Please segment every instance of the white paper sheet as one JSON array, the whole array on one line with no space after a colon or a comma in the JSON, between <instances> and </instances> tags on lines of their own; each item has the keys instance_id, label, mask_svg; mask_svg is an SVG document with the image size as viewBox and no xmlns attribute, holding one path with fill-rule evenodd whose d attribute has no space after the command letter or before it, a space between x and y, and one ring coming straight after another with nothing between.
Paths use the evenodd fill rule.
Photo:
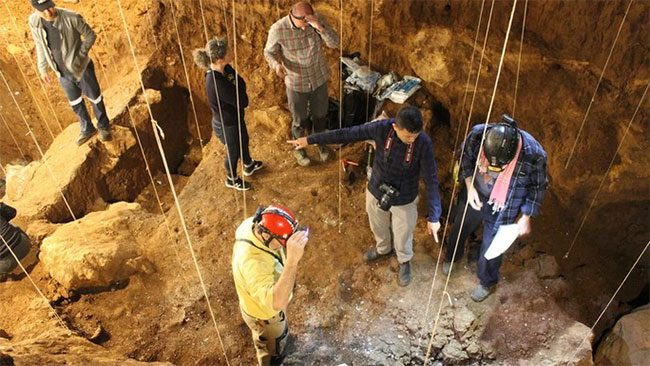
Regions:
<instances>
[{"instance_id":1,"label":"white paper sheet","mask_svg":"<svg viewBox=\"0 0 650 366\"><path fill-rule=\"evenodd\" d=\"M517 224L513 224L509 225L501 225L498 230L490 246L484 255L485 258L489 260L493 259L504 253L514 242L518 238L519 234L519 228Z\"/></svg>"}]
</instances>

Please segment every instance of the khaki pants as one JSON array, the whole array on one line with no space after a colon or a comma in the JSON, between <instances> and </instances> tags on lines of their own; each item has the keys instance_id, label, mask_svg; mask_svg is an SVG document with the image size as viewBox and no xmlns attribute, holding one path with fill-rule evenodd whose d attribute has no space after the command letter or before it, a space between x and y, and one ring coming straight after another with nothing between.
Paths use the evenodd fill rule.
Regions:
<instances>
[{"instance_id":1,"label":"khaki pants","mask_svg":"<svg viewBox=\"0 0 650 366\"><path fill-rule=\"evenodd\" d=\"M264 366L281 365L284 357L283 353L287 338L288 332L288 326L285 314L282 311L273 317L267 320L258 319L250 316L240 309L243 319L251 331L259 365Z\"/></svg>"},{"instance_id":2,"label":"khaki pants","mask_svg":"<svg viewBox=\"0 0 650 366\"><path fill-rule=\"evenodd\" d=\"M417 207L418 197L412 202L405 205L393 206L387 212L377 206L378 200L374 197L370 191L366 190L366 210L369 218L370 228L374 235L376 242L376 246L378 254L386 254L390 252L394 244L397 257L399 263L404 263L410 261L413 256L413 235L417 219Z\"/></svg>"}]
</instances>

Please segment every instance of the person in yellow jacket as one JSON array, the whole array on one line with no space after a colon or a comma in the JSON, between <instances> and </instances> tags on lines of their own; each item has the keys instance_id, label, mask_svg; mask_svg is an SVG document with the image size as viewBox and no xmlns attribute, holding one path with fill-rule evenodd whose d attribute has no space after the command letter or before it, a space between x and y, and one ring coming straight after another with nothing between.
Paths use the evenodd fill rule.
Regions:
<instances>
[{"instance_id":1,"label":"person in yellow jacket","mask_svg":"<svg viewBox=\"0 0 650 366\"><path fill-rule=\"evenodd\" d=\"M274 205L259 208L254 216L243 221L236 231L236 238L233 249L232 264L233 276L243 319L251 331L259 366L280 365L285 357L283 353L288 333L288 326L285 312L292 295L296 277L298 264L303 255L308 239L308 229L300 229L293 213L283 206Z\"/></svg>"}]
</instances>

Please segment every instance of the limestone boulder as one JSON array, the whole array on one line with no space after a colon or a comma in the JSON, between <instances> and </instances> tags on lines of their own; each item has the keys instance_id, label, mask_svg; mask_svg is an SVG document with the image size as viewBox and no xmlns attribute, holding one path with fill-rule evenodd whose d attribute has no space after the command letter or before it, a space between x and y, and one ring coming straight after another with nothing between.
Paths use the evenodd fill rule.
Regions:
<instances>
[{"instance_id":1,"label":"limestone boulder","mask_svg":"<svg viewBox=\"0 0 650 366\"><path fill-rule=\"evenodd\" d=\"M136 273L141 272L149 273L153 271L153 265L141 255L137 242L137 222L147 215L137 203L120 202L111 205L106 211L94 212L75 222L63 224L50 236L44 239L41 245L40 259L49 275L67 291L102 288L123 280Z\"/></svg>"},{"instance_id":2,"label":"limestone boulder","mask_svg":"<svg viewBox=\"0 0 650 366\"><path fill-rule=\"evenodd\" d=\"M650 306L646 305L625 316L620 319L598 348L595 358L595 363L599 365L610 365L625 366L646 365L650 357Z\"/></svg>"},{"instance_id":3,"label":"limestone boulder","mask_svg":"<svg viewBox=\"0 0 650 366\"><path fill-rule=\"evenodd\" d=\"M79 132L78 124L72 124L59 134L45 154L45 159L34 161L23 167L12 167L7 177L6 202L17 209L19 221L32 221L38 219L45 219L54 223L67 222L73 220L70 210L78 218L91 211L104 208L107 202L122 200L133 200L147 181L133 178L141 174L142 168L140 163L133 163L142 161L137 143L130 129L116 125L112 127L113 140L109 142L101 142L96 136L82 146L77 146L75 142Z\"/></svg>"},{"instance_id":4,"label":"limestone boulder","mask_svg":"<svg viewBox=\"0 0 650 366\"><path fill-rule=\"evenodd\" d=\"M118 365L134 366L145 365L164 366L173 364L165 362L140 362L123 356L92 343L85 339L75 335L70 335L60 328L55 328L30 339L14 342L0 338L0 365L95 365L99 366Z\"/></svg>"}]
</instances>

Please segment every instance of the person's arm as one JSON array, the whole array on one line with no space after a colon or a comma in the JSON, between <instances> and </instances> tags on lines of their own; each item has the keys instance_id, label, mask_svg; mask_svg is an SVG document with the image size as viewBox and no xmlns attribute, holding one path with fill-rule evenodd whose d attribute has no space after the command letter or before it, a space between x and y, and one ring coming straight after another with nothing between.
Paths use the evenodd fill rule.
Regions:
<instances>
[{"instance_id":1,"label":"person's arm","mask_svg":"<svg viewBox=\"0 0 650 366\"><path fill-rule=\"evenodd\" d=\"M226 104L237 107L237 91L235 85L231 82L223 77L219 77L217 72L213 72L213 77L216 77L216 89L213 94L213 98L218 98L222 106ZM214 99L214 103L217 104L216 99ZM240 97L241 95L241 89L240 91ZM242 102L240 98L240 103ZM214 88L214 85L211 86ZM243 104L240 105L243 107Z\"/></svg>"},{"instance_id":2,"label":"person's arm","mask_svg":"<svg viewBox=\"0 0 650 366\"><path fill-rule=\"evenodd\" d=\"M287 241L286 250L287 248L287 255L286 262L281 275L277 282L273 287L273 308L276 310L285 310L288 306L295 283L298 263L304 254L304 248L308 241L308 233L305 231L298 231L291 236Z\"/></svg>"},{"instance_id":3,"label":"person's arm","mask_svg":"<svg viewBox=\"0 0 650 366\"><path fill-rule=\"evenodd\" d=\"M82 43L79 50L79 54L83 57L89 57L89 53L91 48L96 40L96 34L92 29L86 22L82 16L78 14L75 15L75 20L73 23L77 31L79 32L83 39Z\"/></svg>"},{"instance_id":4,"label":"person's arm","mask_svg":"<svg viewBox=\"0 0 650 366\"><path fill-rule=\"evenodd\" d=\"M0 215L3 218L8 222L12 220L16 216L17 212L14 208L4 203L0 203Z\"/></svg>"},{"instance_id":5,"label":"person's arm","mask_svg":"<svg viewBox=\"0 0 650 366\"><path fill-rule=\"evenodd\" d=\"M31 31L32 37L34 41L37 59L37 67L39 71L40 76L45 82L49 82L48 69L48 65L45 56L45 46L42 41L38 33L40 30L31 24L34 20L30 17L29 27Z\"/></svg>"},{"instance_id":6,"label":"person's arm","mask_svg":"<svg viewBox=\"0 0 650 366\"><path fill-rule=\"evenodd\" d=\"M482 124L473 127L465 141L464 146L465 146L460 164L459 176L460 180L464 180L467 190L468 203L476 210L480 210L482 206L482 203L476 189L472 183L472 179L476 166L484 125Z\"/></svg>"},{"instance_id":7,"label":"person's arm","mask_svg":"<svg viewBox=\"0 0 650 366\"><path fill-rule=\"evenodd\" d=\"M245 108L249 105L249 101L247 93L247 89L245 80L238 74L238 78L239 100L239 104L240 108Z\"/></svg>"},{"instance_id":8,"label":"person's arm","mask_svg":"<svg viewBox=\"0 0 650 366\"><path fill-rule=\"evenodd\" d=\"M279 31L277 29L276 23L270 28L265 47L263 52L266 60L270 67L278 76L282 77L286 76L286 70L282 63L281 55L282 51L282 47L279 41L280 41Z\"/></svg>"},{"instance_id":9,"label":"person's arm","mask_svg":"<svg viewBox=\"0 0 650 366\"><path fill-rule=\"evenodd\" d=\"M335 49L339 48L340 40L337 34L322 17L318 15L313 16L308 16L307 19L310 25L317 31L321 38L325 43L327 47Z\"/></svg>"},{"instance_id":10,"label":"person's arm","mask_svg":"<svg viewBox=\"0 0 650 366\"><path fill-rule=\"evenodd\" d=\"M439 190L439 182L437 176L437 165L433 148L433 144L430 139L427 139L427 143L423 144L423 148L421 166L421 170L427 189L427 197L429 204L429 211L427 229L428 233L434 236L435 241L439 242L437 233L440 226L440 218L442 211Z\"/></svg>"},{"instance_id":11,"label":"person's arm","mask_svg":"<svg viewBox=\"0 0 650 366\"><path fill-rule=\"evenodd\" d=\"M535 217L539 215L542 202L544 197L548 182L546 168L546 157L545 153L539 156L538 156L534 163L533 169L531 173L530 182L527 188L527 193L524 204L521 207L521 216L517 223L520 228L520 235L526 235L530 233L531 229L530 218Z\"/></svg>"}]
</instances>

